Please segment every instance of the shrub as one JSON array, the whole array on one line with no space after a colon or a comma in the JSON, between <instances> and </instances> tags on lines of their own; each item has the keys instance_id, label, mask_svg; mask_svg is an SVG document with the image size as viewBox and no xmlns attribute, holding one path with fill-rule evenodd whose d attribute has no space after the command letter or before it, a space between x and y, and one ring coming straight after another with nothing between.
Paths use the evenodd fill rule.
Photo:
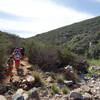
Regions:
<instances>
[{"instance_id":1,"label":"shrub","mask_svg":"<svg viewBox=\"0 0 100 100\"><path fill-rule=\"evenodd\" d=\"M51 71L57 69L57 68L60 64L60 59L59 59L57 51L55 49L51 48L48 47L43 45L44 44L39 43L41 44L33 43L32 43L29 48L28 59L29 57L29 62L35 65L38 65L40 68L41 69L45 71Z\"/></svg>"},{"instance_id":2,"label":"shrub","mask_svg":"<svg viewBox=\"0 0 100 100\"><path fill-rule=\"evenodd\" d=\"M56 79L58 83L63 83L64 79L64 76L61 74L57 74Z\"/></svg>"},{"instance_id":3,"label":"shrub","mask_svg":"<svg viewBox=\"0 0 100 100\"><path fill-rule=\"evenodd\" d=\"M63 94L67 94L69 92L69 88L68 87L64 87L62 90Z\"/></svg>"},{"instance_id":4,"label":"shrub","mask_svg":"<svg viewBox=\"0 0 100 100\"><path fill-rule=\"evenodd\" d=\"M66 66L66 65L70 65L76 68L76 70L80 71L84 72L82 71L86 72L87 70L88 65L86 61L83 57L80 57L72 53L72 52L65 49L63 49L63 50L54 46L47 46L41 43L37 43L33 41L30 41L28 45L27 43L27 55L29 59L29 62L33 64L34 65L38 65L40 69L42 69L44 71L51 71L56 72L60 69L58 68L62 68Z\"/></svg>"},{"instance_id":5,"label":"shrub","mask_svg":"<svg viewBox=\"0 0 100 100\"><path fill-rule=\"evenodd\" d=\"M52 95L57 94L61 91L60 90L59 88L56 84L52 84L51 87L50 91Z\"/></svg>"},{"instance_id":6,"label":"shrub","mask_svg":"<svg viewBox=\"0 0 100 100\"><path fill-rule=\"evenodd\" d=\"M41 72L37 71L33 71L32 74L32 75L35 79L36 86L43 86L43 81L41 80L41 76L42 78Z\"/></svg>"}]
</instances>

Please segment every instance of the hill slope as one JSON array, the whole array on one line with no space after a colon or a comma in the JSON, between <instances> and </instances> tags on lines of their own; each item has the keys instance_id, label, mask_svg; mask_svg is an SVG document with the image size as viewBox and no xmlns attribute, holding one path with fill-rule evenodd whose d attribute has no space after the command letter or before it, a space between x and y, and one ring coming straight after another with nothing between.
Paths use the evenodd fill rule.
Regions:
<instances>
[{"instance_id":1,"label":"hill slope","mask_svg":"<svg viewBox=\"0 0 100 100\"><path fill-rule=\"evenodd\" d=\"M36 41L43 42L43 43L56 45L62 48L66 48L78 54L86 55L91 58L98 58L98 53L100 50L100 45L99 47L100 43L100 17L96 17L91 19L90 19L77 23L67 26L59 28L55 30L50 31L42 34L37 35L34 37L31 38L35 40Z\"/></svg>"}]
</instances>

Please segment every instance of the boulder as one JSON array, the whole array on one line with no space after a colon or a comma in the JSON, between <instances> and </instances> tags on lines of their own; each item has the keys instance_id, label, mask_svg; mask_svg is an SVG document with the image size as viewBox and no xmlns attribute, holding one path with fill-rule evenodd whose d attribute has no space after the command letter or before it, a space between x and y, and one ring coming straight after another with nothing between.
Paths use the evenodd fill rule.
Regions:
<instances>
[{"instance_id":1,"label":"boulder","mask_svg":"<svg viewBox=\"0 0 100 100\"><path fill-rule=\"evenodd\" d=\"M0 100L8 100L2 95L0 95Z\"/></svg>"},{"instance_id":2,"label":"boulder","mask_svg":"<svg viewBox=\"0 0 100 100\"><path fill-rule=\"evenodd\" d=\"M82 100L83 98L83 96L79 93L75 92L71 92L69 97L70 99L71 100Z\"/></svg>"},{"instance_id":3,"label":"boulder","mask_svg":"<svg viewBox=\"0 0 100 100\"><path fill-rule=\"evenodd\" d=\"M16 93L12 96L12 100L24 100L24 98L23 93L26 92L22 89L18 89Z\"/></svg>"},{"instance_id":4,"label":"boulder","mask_svg":"<svg viewBox=\"0 0 100 100\"><path fill-rule=\"evenodd\" d=\"M86 93L81 96L83 96L83 100L93 100L92 94L91 96L89 93Z\"/></svg>"},{"instance_id":5,"label":"boulder","mask_svg":"<svg viewBox=\"0 0 100 100\"><path fill-rule=\"evenodd\" d=\"M8 88L6 87L2 87L0 90L0 94L3 94L7 92L8 90Z\"/></svg>"},{"instance_id":6,"label":"boulder","mask_svg":"<svg viewBox=\"0 0 100 100\"><path fill-rule=\"evenodd\" d=\"M37 88L34 88L28 91L29 95L30 93L29 100L40 100L39 93L38 95Z\"/></svg>"}]
</instances>

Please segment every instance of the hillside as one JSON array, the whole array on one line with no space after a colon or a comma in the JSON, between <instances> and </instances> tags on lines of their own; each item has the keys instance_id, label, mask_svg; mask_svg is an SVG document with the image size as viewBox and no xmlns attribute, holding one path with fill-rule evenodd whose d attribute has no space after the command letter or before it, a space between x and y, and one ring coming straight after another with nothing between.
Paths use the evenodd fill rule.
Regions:
<instances>
[{"instance_id":1,"label":"hillside","mask_svg":"<svg viewBox=\"0 0 100 100\"><path fill-rule=\"evenodd\" d=\"M12 53L14 48L17 46L19 46L20 42L21 42L21 38L20 38L17 36L9 34L5 32L1 32L0 30L0 76L3 76L1 77L0 78L1 81L2 77L3 79L6 74L5 73L6 66L4 66L9 55L11 55L11 53Z\"/></svg>"},{"instance_id":2,"label":"hillside","mask_svg":"<svg viewBox=\"0 0 100 100\"><path fill-rule=\"evenodd\" d=\"M100 98L100 66L96 66L96 63L89 66L89 65L85 58L81 56L77 55L72 52L74 52L81 55L84 55L91 58L99 58L100 45L99 34L100 34L99 23L100 17L96 17L96 18L91 19L78 23L68 26L64 27L33 37L25 39L19 37L15 35L12 35L4 32L0 32L0 86L0 100L4 97L4 100L37 100L87 100L99 100ZM22 59L20 55L20 63L18 68L16 64L14 57L13 56L12 75L9 75L8 67L7 65L7 61L8 57L10 57L14 51L15 47L24 47L25 49L25 55ZM21 53L20 50L17 52ZM91 59L89 59L90 61L91 63Z\"/></svg>"},{"instance_id":3,"label":"hillside","mask_svg":"<svg viewBox=\"0 0 100 100\"><path fill-rule=\"evenodd\" d=\"M0 30L0 47L3 48L7 49L8 48L12 48L16 46L14 45L18 46L20 42L21 38L15 35L12 35L5 32L1 32Z\"/></svg>"},{"instance_id":4,"label":"hillside","mask_svg":"<svg viewBox=\"0 0 100 100\"><path fill-rule=\"evenodd\" d=\"M91 19L90 19L77 23L67 26L56 29L42 34L39 34L34 37L31 38L35 40L36 41L43 42L43 43L56 45L62 48L65 48L74 52L74 53L84 55L90 58L97 58L99 57L98 53L100 52L100 17L96 17Z\"/></svg>"}]
</instances>

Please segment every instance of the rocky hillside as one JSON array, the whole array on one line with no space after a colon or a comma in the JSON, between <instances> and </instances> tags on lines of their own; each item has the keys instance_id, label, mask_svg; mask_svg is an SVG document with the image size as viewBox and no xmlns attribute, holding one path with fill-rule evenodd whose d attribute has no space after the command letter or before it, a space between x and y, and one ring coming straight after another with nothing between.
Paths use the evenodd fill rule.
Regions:
<instances>
[{"instance_id":1,"label":"rocky hillside","mask_svg":"<svg viewBox=\"0 0 100 100\"><path fill-rule=\"evenodd\" d=\"M62 48L65 48L74 52L75 53L79 54L84 55L90 58L99 58L100 54L99 56L100 48L100 17L97 17L90 19L77 23L67 26L59 28L55 30L50 31L42 34L36 35L37 36L30 38L33 39L36 41L39 41L47 44L51 44L56 45Z\"/></svg>"},{"instance_id":2,"label":"rocky hillside","mask_svg":"<svg viewBox=\"0 0 100 100\"><path fill-rule=\"evenodd\" d=\"M59 69L59 73L49 72L45 72L45 74L42 70L38 69L38 66L29 64L27 58L25 58L25 59L21 61L21 64L19 68L13 68L13 75L11 79L10 79L9 75L4 81L3 80L1 85L0 83L0 99L3 100L100 100L100 75L99 71L98 73L91 76L86 75L86 76L81 74L80 72L80 76L77 72L78 71L73 68L74 67L69 65L63 68ZM91 66L89 70L92 71L96 71L97 73L98 69L100 72L100 68L97 66Z\"/></svg>"}]
</instances>

